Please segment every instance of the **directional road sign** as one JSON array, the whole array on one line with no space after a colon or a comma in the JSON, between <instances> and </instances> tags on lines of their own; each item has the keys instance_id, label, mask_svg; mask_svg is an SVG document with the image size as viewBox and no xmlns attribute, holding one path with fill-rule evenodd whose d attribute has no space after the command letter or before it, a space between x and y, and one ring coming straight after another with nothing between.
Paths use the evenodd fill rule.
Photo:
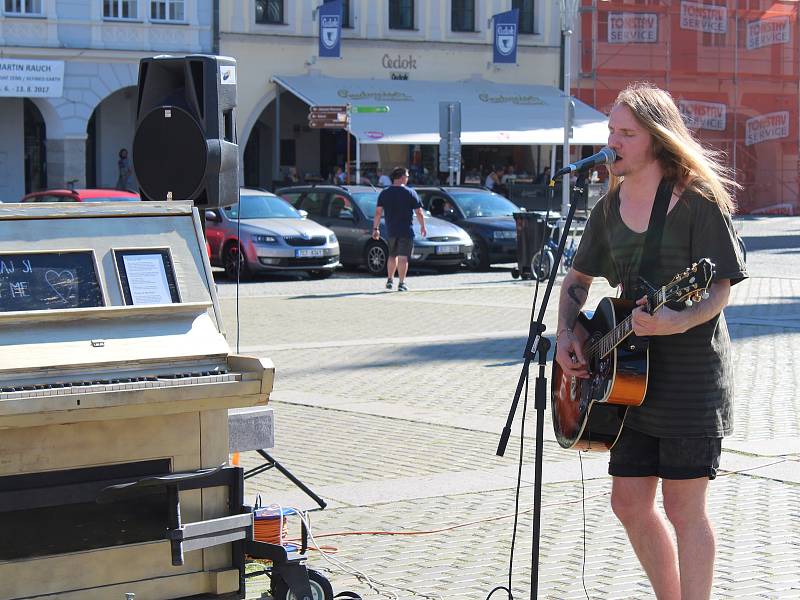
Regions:
<instances>
[{"instance_id":1,"label":"directional road sign","mask_svg":"<svg viewBox=\"0 0 800 600\"><path fill-rule=\"evenodd\" d=\"M356 106L352 107L352 111L358 113L386 113L390 110L389 106L382 105L380 106Z\"/></svg>"},{"instance_id":2,"label":"directional road sign","mask_svg":"<svg viewBox=\"0 0 800 600\"><path fill-rule=\"evenodd\" d=\"M309 127L312 129L345 129L350 124L347 122L335 121L313 120L309 120Z\"/></svg>"},{"instance_id":3,"label":"directional road sign","mask_svg":"<svg viewBox=\"0 0 800 600\"><path fill-rule=\"evenodd\" d=\"M349 125L349 114L347 105L329 105L325 106L311 106L308 118L309 127L316 129L346 129Z\"/></svg>"},{"instance_id":4,"label":"directional road sign","mask_svg":"<svg viewBox=\"0 0 800 600\"><path fill-rule=\"evenodd\" d=\"M347 112L348 108L348 105L320 105L316 106L310 106L310 112L314 113L319 112Z\"/></svg>"}]
</instances>

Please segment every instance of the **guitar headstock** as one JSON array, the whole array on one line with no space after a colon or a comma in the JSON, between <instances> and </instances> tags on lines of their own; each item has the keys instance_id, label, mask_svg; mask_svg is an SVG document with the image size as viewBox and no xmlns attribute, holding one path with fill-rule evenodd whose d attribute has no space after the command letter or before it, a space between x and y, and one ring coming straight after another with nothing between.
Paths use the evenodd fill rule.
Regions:
<instances>
[{"instance_id":1,"label":"guitar headstock","mask_svg":"<svg viewBox=\"0 0 800 600\"><path fill-rule=\"evenodd\" d=\"M671 281L662 288L663 292L662 304L668 302L674 301L678 302L685 301L687 305L700 301L708 297L708 292L714 273L714 265L709 258L703 258L683 271L675 275Z\"/></svg>"}]
</instances>

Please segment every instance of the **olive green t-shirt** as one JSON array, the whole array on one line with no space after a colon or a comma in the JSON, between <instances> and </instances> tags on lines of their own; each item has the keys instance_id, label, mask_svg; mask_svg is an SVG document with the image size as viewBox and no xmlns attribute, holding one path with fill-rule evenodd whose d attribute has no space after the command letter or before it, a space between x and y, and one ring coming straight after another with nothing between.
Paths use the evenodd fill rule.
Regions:
<instances>
[{"instance_id":1,"label":"olive green t-shirt","mask_svg":"<svg viewBox=\"0 0 800 600\"><path fill-rule=\"evenodd\" d=\"M628 411L625 426L657 437L721 437L732 432L733 410L733 376L729 333L722 313L682 334L649 337L649 369L646 395L643 404ZM730 279L732 285L748 276L730 216L722 212L717 204L687 189L666 217L658 262L652 284L660 288L700 258L709 258L715 265L714 280ZM623 298L634 299L638 296L636 283L646 234L631 231L620 217L618 193L610 193L599 201L591 213L573 264L576 270L589 276L606 278L612 286L621 285Z\"/></svg>"}]
</instances>

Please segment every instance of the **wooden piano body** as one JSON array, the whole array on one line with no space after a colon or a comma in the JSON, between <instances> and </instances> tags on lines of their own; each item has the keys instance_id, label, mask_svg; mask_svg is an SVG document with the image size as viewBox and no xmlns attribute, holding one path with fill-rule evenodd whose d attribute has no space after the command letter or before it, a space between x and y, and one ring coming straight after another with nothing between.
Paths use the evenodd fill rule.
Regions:
<instances>
[{"instance_id":1,"label":"wooden piano body","mask_svg":"<svg viewBox=\"0 0 800 600\"><path fill-rule=\"evenodd\" d=\"M218 467L228 461L228 409L266 404L275 374L270 361L231 354L224 333L205 243L196 210L188 202L142 203L0 204L0 600L27 598L84 600L124 598L129 591L146 600L190 597L242 597L240 564L230 543L186 552L176 559L175 546L163 537L169 494L153 494L121 502L96 503L93 496L107 484L155 475ZM222 519L239 511L226 486L178 491L181 523Z\"/></svg>"}]
</instances>

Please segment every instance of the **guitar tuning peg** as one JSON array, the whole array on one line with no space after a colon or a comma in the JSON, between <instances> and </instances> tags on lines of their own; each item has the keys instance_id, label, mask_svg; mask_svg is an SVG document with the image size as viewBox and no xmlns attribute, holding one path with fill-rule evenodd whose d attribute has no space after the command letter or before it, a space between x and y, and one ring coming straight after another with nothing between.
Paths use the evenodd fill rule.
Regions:
<instances>
[{"instance_id":1,"label":"guitar tuning peg","mask_svg":"<svg viewBox=\"0 0 800 600\"><path fill-rule=\"evenodd\" d=\"M691 307L693 304L693 302L691 298L690 298L685 301L685 305L688 307Z\"/></svg>"}]
</instances>

